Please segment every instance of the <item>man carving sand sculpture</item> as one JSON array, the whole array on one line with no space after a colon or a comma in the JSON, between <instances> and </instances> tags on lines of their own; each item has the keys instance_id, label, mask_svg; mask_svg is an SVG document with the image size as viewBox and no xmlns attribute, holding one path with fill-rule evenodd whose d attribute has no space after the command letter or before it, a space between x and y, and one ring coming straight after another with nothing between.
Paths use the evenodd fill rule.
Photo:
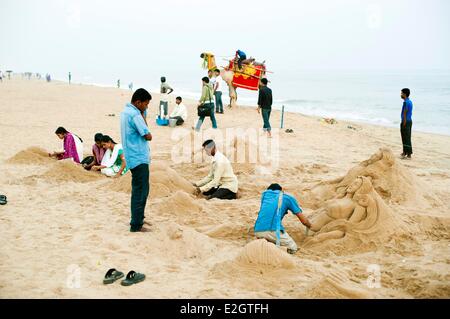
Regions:
<instances>
[{"instance_id":1,"label":"man carving sand sculpture","mask_svg":"<svg viewBox=\"0 0 450 319\"><path fill-rule=\"evenodd\" d=\"M387 219L388 215L380 216L388 210L382 200L373 188L370 178L362 176L359 176L347 187L343 198L338 195L337 198L327 201L324 207L313 213L311 230L317 232L312 238L308 238L306 244L312 244L334 239L340 239L349 233L356 236L359 234L368 234L371 232L378 232L377 226L381 223L386 224L391 224Z\"/></svg>"},{"instance_id":2,"label":"man carving sand sculpture","mask_svg":"<svg viewBox=\"0 0 450 319\"><path fill-rule=\"evenodd\" d=\"M211 169L208 175L204 179L192 184L197 187L197 194L202 193L206 196L208 200L215 198L220 199L232 200L237 198L238 182L236 175L233 173L233 169L230 162L222 153L217 150L215 142L212 140L208 140L203 143L203 148L208 155L212 157Z\"/></svg>"},{"instance_id":3,"label":"man carving sand sculpture","mask_svg":"<svg viewBox=\"0 0 450 319\"><path fill-rule=\"evenodd\" d=\"M279 184L271 184L268 188L262 195L260 210L254 227L254 231L257 238L265 239L270 242L277 243L278 240L281 246L287 246L288 248L287 252L293 254L298 250L297 245L285 230L282 224L282 220L289 210L295 215L296 215L302 224L311 229L312 226L308 219L302 214L302 210L297 201L291 194L283 193L282 188Z\"/></svg>"}]
</instances>

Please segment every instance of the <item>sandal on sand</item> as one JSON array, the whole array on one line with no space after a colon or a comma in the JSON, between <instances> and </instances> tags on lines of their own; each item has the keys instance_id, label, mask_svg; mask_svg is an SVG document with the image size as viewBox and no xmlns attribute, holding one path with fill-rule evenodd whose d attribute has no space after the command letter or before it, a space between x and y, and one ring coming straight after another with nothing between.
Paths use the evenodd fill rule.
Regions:
<instances>
[{"instance_id":1,"label":"sandal on sand","mask_svg":"<svg viewBox=\"0 0 450 319\"><path fill-rule=\"evenodd\" d=\"M105 284L111 284L113 283L117 280L123 277L124 277L124 273L121 272L116 270L117 269L111 268L113 269L109 269L105 275L103 282Z\"/></svg>"},{"instance_id":2,"label":"sandal on sand","mask_svg":"<svg viewBox=\"0 0 450 319\"><path fill-rule=\"evenodd\" d=\"M145 280L145 274L141 274L134 271L131 271L127 274L126 279L125 279L121 281L121 285L124 286L130 286L134 284L136 284Z\"/></svg>"},{"instance_id":3,"label":"sandal on sand","mask_svg":"<svg viewBox=\"0 0 450 319\"><path fill-rule=\"evenodd\" d=\"M4 195L0 195L0 205L6 205L7 203L7 197Z\"/></svg>"}]
</instances>

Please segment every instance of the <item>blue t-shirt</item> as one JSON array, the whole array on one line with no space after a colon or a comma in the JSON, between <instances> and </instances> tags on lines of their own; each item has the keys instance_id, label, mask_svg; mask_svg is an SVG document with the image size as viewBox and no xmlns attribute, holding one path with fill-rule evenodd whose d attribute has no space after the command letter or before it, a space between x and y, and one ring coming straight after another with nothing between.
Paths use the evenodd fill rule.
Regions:
<instances>
[{"instance_id":1,"label":"blue t-shirt","mask_svg":"<svg viewBox=\"0 0 450 319\"><path fill-rule=\"evenodd\" d=\"M237 55L242 59L246 59L246 53L240 50L237 50Z\"/></svg>"},{"instance_id":2,"label":"blue t-shirt","mask_svg":"<svg viewBox=\"0 0 450 319\"><path fill-rule=\"evenodd\" d=\"M255 232L270 231L276 231L277 225L276 215L277 215L279 195L280 191L267 190L262 194L260 211L259 211L257 220L256 221L254 229ZM296 215L303 212L297 201L291 194L284 193L281 208L281 218L282 220L289 210ZM280 231L284 232L284 228L281 223Z\"/></svg>"},{"instance_id":3,"label":"blue t-shirt","mask_svg":"<svg viewBox=\"0 0 450 319\"><path fill-rule=\"evenodd\" d=\"M404 101L401 114L401 121L403 121L403 114L406 108L406 120L408 121L412 121L412 115L413 105L412 101L408 98Z\"/></svg>"},{"instance_id":4,"label":"blue t-shirt","mask_svg":"<svg viewBox=\"0 0 450 319\"><path fill-rule=\"evenodd\" d=\"M143 137L150 133L150 132L139 110L135 106L130 103L127 103L124 110L121 114L121 136L124 153L128 168L132 169L142 164L150 164L150 149L147 140Z\"/></svg>"}]
</instances>

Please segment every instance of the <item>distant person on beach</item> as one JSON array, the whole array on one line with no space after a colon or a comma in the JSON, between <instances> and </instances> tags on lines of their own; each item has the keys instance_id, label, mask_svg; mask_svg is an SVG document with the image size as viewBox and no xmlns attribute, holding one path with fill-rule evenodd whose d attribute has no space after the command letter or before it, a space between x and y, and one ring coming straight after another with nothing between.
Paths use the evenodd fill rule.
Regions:
<instances>
[{"instance_id":1,"label":"distant person on beach","mask_svg":"<svg viewBox=\"0 0 450 319\"><path fill-rule=\"evenodd\" d=\"M102 143L103 134L101 133L97 133L94 137L94 143L92 147L92 156L90 156L83 160L82 165L83 163L83 167L87 170L91 170L92 166L97 166L101 164L102 160L106 150L103 148Z\"/></svg>"},{"instance_id":2,"label":"distant person on beach","mask_svg":"<svg viewBox=\"0 0 450 319\"><path fill-rule=\"evenodd\" d=\"M152 134L151 134L146 121L147 110L152 97L149 92L142 88L134 92L130 103L127 103L121 115L121 136L126 163L132 175L131 210L130 232L146 231L143 227L145 215L145 209L150 187L149 178L150 150L148 141L152 141Z\"/></svg>"},{"instance_id":3,"label":"distant person on beach","mask_svg":"<svg viewBox=\"0 0 450 319\"><path fill-rule=\"evenodd\" d=\"M212 157L211 167L208 176L197 182L192 184L197 188L197 194L202 193L206 196L208 200L214 199L214 198L226 200L233 200L237 198L238 184L238 180L235 174L234 174L232 166L230 162L222 153L217 150L215 142L212 140L207 140L202 145L207 155Z\"/></svg>"},{"instance_id":4,"label":"distant person on beach","mask_svg":"<svg viewBox=\"0 0 450 319\"><path fill-rule=\"evenodd\" d=\"M272 95L272 90L267 87L268 81L266 78L261 79L261 83L259 91L258 104L258 113L262 112L263 124L263 129L267 132L269 137L272 137L271 134L270 116L272 107L273 100Z\"/></svg>"},{"instance_id":5,"label":"distant person on beach","mask_svg":"<svg viewBox=\"0 0 450 319\"><path fill-rule=\"evenodd\" d=\"M215 69L214 74L215 74L214 91L215 100L216 108L216 113L222 114L224 113L223 109L222 94L222 90L224 86L224 82L220 74L220 70L219 69Z\"/></svg>"},{"instance_id":6,"label":"distant person on beach","mask_svg":"<svg viewBox=\"0 0 450 319\"><path fill-rule=\"evenodd\" d=\"M117 88L121 89L120 88L121 84L120 82L120 79L118 79L117 82Z\"/></svg>"},{"instance_id":7,"label":"distant person on beach","mask_svg":"<svg viewBox=\"0 0 450 319\"><path fill-rule=\"evenodd\" d=\"M166 77L161 77L160 98L159 116L162 118L167 118L168 116L168 95L169 95L174 91L166 81Z\"/></svg>"},{"instance_id":8,"label":"distant person on beach","mask_svg":"<svg viewBox=\"0 0 450 319\"><path fill-rule=\"evenodd\" d=\"M198 104L198 112L199 118L195 128L197 132L199 132L205 118L205 117L209 116L211 120L213 129L217 129L217 124L214 112L214 103L213 101L214 97L213 88L209 84L209 78L205 76L202 80L202 94Z\"/></svg>"},{"instance_id":9,"label":"distant person on beach","mask_svg":"<svg viewBox=\"0 0 450 319\"><path fill-rule=\"evenodd\" d=\"M278 184L271 184L268 188L262 195L261 204L257 219L254 228L255 237L265 239L270 242L275 243L277 242L277 232L279 231L279 245L288 247L288 253L293 254L298 250L297 246L295 242L285 230L282 224L282 220L289 210L295 215L296 215L301 223L307 227L307 231L311 228L311 224L306 217L302 214L302 210L294 196L283 192L282 187Z\"/></svg>"},{"instance_id":10,"label":"distant person on beach","mask_svg":"<svg viewBox=\"0 0 450 319\"><path fill-rule=\"evenodd\" d=\"M187 111L186 107L183 102L182 104L182 99L181 97L177 97L176 100L176 105L174 109L170 115L170 119L174 119L177 121L176 124L177 126L181 125L186 121L187 117Z\"/></svg>"},{"instance_id":11,"label":"distant person on beach","mask_svg":"<svg viewBox=\"0 0 450 319\"><path fill-rule=\"evenodd\" d=\"M109 177L119 177L125 174L128 170L124 154L123 148L121 144L117 144L110 136L104 135L102 138L102 146L106 151L104 155L100 165L96 165L92 167L92 170L97 171L101 171L101 173Z\"/></svg>"},{"instance_id":12,"label":"distant person on beach","mask_svg":"<svg viewBox=\"0 0 450 319\"><path fill-rule=\"evenodd\" d=\"M72 76L70 71L68 74L69 84L71 84L71 80Z\"/></svg>"},{"instance_id":13,"label":"distant person on beach","mask_svg":"<svg viewBox=\"0 0 450 319\"><path fill-rule=\"evenodd\" d=\"M413 154L412 145L411 135L412 131L412 118L413 104L409 97L410 97L410 89L405 88L401 90L401 98L404 100L401 113L401 120L400 129L403 147L403 151L401 155L401 159L411 159L411 155Z\"/></svg>"},{"instance_id":14,"label":"distant person on beach","mask_svg":"<svg viewBox=\"0 0 450 319\"><path fill-rule=\"evenodd\" d=\"M83 155L83 141L76 135L67 131L64 127L58 127L55 133L59 138L63 140L63 150L47 154L51 157L55 157L59 160L72 159L75 163L80 163Z\"/></svg>"},{"instance_id":15,"label":"distant person on beach","mask_svg":"<svg viewBox=\"0 0 450 319\"><path fill-rule=\"evenodd\" d=\"M133 82L130 82L128 86L131 92L133 89Z\"/></svg>"}]
</instances>

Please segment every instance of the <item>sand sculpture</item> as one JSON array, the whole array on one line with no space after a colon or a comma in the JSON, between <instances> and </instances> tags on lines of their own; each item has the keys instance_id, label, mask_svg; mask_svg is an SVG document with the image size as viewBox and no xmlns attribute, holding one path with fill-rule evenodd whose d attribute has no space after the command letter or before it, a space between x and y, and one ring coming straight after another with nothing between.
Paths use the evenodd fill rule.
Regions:
<instances>
[{"instance_id":1,"label":"sand sculpture","mask_svg":"<svg viewBox=\"0 0 450 319\"><path fill-rule=\"evenodd\" d=\"M335 198L335 196L343 196L347 188L354 180L358 176L362 176L369 177L376 192L388 203L406 203L424 206L429 206L425 198L433 198L437 204L438 201L433 194L427 194L427 187L416 187L420 184L414 176L402 165L395 160L395 157L391 150L386 148L381 148L379 151L372 155L369 159L362 162L348 171L346 175L340 178L333 180L319 183L310 190L305 190L304 195L304 199L307 204L314 209L321 208L325 201Z\"/></svg>"},{"instance_id":2,"label":"sand sculpture","mask_svg":"<svg viewBox=\"0 0 450 319\"><path fill-rule=\"evenodd\" d=\"M398 233L403 231L399 220L394 220L390 209L374 189L370 177L358 176L342 191L334 198L325 202L323 207L315 211L311 216L313 226L311 230L315 232L311 237L306 238L305 243L306 247L312 245L330 241L334 243L341 243L343 247L349 250L353 250L361 244L376 244L388 240L393 233Z\"/></svg>"}]
</instances>

